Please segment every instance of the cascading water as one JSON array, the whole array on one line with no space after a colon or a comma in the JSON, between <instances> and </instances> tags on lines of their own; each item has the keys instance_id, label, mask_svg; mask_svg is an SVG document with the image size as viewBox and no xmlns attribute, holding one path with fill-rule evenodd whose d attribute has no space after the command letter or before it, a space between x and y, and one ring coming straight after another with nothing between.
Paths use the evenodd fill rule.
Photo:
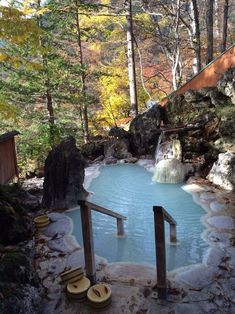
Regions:
<instances>
[{"instance_id":1,"label":"cascading water","mask_svg":"<svg viewBox=\"0 0 235 314\"><path fill-rule=\"evenodd\" d=\"M164 132L162 132L159 137L157 146L155 154L155 160L156 160L154 173L153 177L153 181L161 183L179 183L184 181L185 177L185 165L181 162L182 156L182 150L180 142L178 139L174 139L171 141L161 143L164 136Z\"/></svg>"},{"instance_id":2,"label":"cascading water","mask_svg":"<svg viewBox=\"0 0 235 314\"><path fill-rule=\"evenodd\" d=\"M153 178L153 181L160 183L179 183L184 181L185 177L185 168L183 164L178 160L174 158L172 159L163 159L159 161L155 167Z\"/></svg>"}]
</instances>

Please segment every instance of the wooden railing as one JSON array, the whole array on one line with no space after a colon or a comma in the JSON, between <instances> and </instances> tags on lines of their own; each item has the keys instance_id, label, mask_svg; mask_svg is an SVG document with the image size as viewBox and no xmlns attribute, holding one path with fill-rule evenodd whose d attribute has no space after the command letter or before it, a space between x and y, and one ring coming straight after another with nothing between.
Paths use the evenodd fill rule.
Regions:
<instances>
[{"instance_id":1,"label":"wooden railing","mask_svg":"<svg viewBox=\"0 0 235 314\"><path fill-rule=\"evenodd\" d=\"M154 214L155 236L156 257L157 277L157 287L158 295L159 299L166 299L167 295L167 287L166 264L166 260L165 239L165 225L164 221L167 221L170 225L170 242L175 243L177 242L176 233L176 222L171 216L163 207L159 206L154 206L153 208Z\"/></svg>"},{"instance_id":2,"label":"wooden railing","mask_svg":"<svg viewBox=\"0 0 235 314\"><path fill-rule=\"evenodd\" d=\"M82 226L83 241L84 249L84 254L86 269L86 275L90 280L93 285L96 281L96 270L94 250L93 234L92 223L91 210L94 210L106 215L113 217L117 219L117 233L120 237L124 235L124 220L126 220L126 217L107 209L97 205L90 202L81 200L77 203L80 205L81 218Z\"/></svg>"},{"instance_id":3,"label":"wooden railing","mask_svg":"<svg viewBox=\"0 0 235 314\"><path fill-rule=\"evenodd\" d=\"M119 236L123 236L124 234L124 220L126 220L126 217L120 214L110 210L102 207L98 205L94 204L90 202L86 201L85 204L86 202L87 207L91 209L106 215L113 217L117 219L117 235Z\"/></svg>"}]
</instances>

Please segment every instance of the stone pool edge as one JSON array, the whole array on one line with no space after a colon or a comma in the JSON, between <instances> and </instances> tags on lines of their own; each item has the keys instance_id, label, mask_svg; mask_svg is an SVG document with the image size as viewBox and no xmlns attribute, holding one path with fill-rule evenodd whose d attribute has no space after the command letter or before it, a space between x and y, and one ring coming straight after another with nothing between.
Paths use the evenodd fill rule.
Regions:
<instances>
[{"instance_id":1,"label":"stone pool edge","mask_svg":"<svg viewBox=\"0 0 235 314\"><path fill-rule=\"evenodd\" d=\"M215 278L226 276L235 276L235 263L234 240L235 236L234 231L234 217L232 217L235 210L235 195L219 189L200 178L190 178L183 189L192 195L194 201L205 209L207 213L204 217L203 222L206 226L203 237L208 243L210 247L201 264L195 264L173 270L168 273L168 278L172 285L178 288L202 290L216 279ZM66 296L59 282L59 273L66 267L75 267L77 263L84 264L83 250L72 235L72 219L64 214L52 212L49 215L52 221L51 225L36 234L37 252L38 256L43 256L35 261L37 266L39 276L42 280L48 292L48 299L45 303L47 311L53 307L58 307L58 303L62 304L66 304ZM97 276L99 280L106 280L131 286L140 285L151 288L156 280L154 276L154 267L152 267L130 263L109 263L102 257L96 256L97 270ZM101 164L93 166L96 171L96 178ZM142 162L141 166L152 168L146 163ZM140 268L142 276L140 281L139 277ZM53 232L48 232L48 228L53 229ZM126 275L120 279L120 274ZM88 187L94 177L93 176L88 185Z\"/></svg>"}]
</instances>

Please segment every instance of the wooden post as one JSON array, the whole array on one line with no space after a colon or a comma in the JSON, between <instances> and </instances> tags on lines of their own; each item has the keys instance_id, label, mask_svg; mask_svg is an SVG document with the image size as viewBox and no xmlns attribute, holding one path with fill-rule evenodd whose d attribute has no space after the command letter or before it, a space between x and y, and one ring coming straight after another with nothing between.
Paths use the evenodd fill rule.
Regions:
<instances>
[{"instance_id":1,"label":"wooden post","mask_svg":"<svg viewBox=\"0 0 235 314\"><path fill-rule=\"evenodd\" d=\"M77 203L80 205L81 218L82 226L83 241L84 249L85 264L86 270L86 274L89 279L90 280L92 285L96 283L96 269L94 251L93 236L92 223L91 210L86 204L86 202L81 200Z\"/></svg>"},{"instance_id":2,"label":"wooden post","mask_svg":"<svg viewBox=\"0 0 235 314\"><path fill-rule=\"evenodd\" d=\"M164 217L163 208L160 206L154 206L153 209L154 213L155 235L156 258L157 276L157 287L158 295L159 299L166 299L167 295L166 270L166 263L165 242L165 232Z\"/></svg>"},{"instance_id":3,"label":"wooden post","mask_svg":"<svg viewBox=\"0 0 235 314\"><path fill-rule=\"evenodd\" d=\"M124 223L123 219L119 218L117 218L117 235L120 236L124 236Z\"/></svg>"},{"instance_id":4,"label":"wooden post","mask_svg":"<svg viewBox=\"0 0 235 314\"><path fill-rule=\"evenodd\" d=\"M177 242L176 233L176 225L174 224L170 224L170 242L176 243Z\"/></svg>"}]
</instances>

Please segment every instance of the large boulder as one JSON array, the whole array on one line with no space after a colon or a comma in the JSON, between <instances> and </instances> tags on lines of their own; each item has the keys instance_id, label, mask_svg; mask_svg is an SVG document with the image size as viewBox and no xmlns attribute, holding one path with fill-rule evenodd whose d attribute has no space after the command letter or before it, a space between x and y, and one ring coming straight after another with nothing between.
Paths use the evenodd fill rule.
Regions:
<instances>
[{"instance_id":1,"label":"large boulder","mask_svg":"<svg viewBox=\"0 0 235 314\"><path fill-rule=\"evenodd\" d=\"M85 166L85 162L81 155L79 150L76 146L75 138L70 137L63 141L51 151L46 159L45 164L45 177L44 181L43 204L46 208L69 208L77 205L78 200L85 199L88 194L83 187L83 183L85 174L84 168Z\"/></svg>"},{"instance_id":2,"label":"large boulder","mask_svg":"<svg viewBox=\"0 0 235 314\"><path fill-rule=\"evenodd\" d=\"M229 152L225 152L227 153L223 153L219 154L218 159L213 165L213 166L208 176L207 175L208 180L215 184L220 186L221 187L226 190L234 190L235 184L235 153Z\"/></svg>"},{"instance_id":3,"label":"large boulder","mask_svg":"<svg viewBox=\"0 0 235 314\"><path fill-rule=\"evenodd\" d=\"M121 139L129 139L130 135L129 133L122 128L120 128L116 126L115 126L111 128L109 132L109 136Z\"/></svg>"},{"instance_id":4,"label":"large boulder","mask_svg":"<svg viewBox=\"0 0 235 314\"><path fill-rule=\"evenodd\" d=\"M153 154L155 149L157 145L159 134L160 134L159 129L162 123L166 123L167 121L166 112L164 108L158 105L154 105L154 106L145 112L136 116L131 123L129 133L130 131L131 150L134 154L138 155L142 155L151 153Z\"/></svg>"},{"instance_id":5,"label":"large boulder","mask_svg":"<svg viewBox=\"0 0 235 314\"><path fill-rule=\"evenodd\" d=\"M83 145L82 145L81 149L81 153L84 158L92 161L99 157L104 155L104 145L105 141L102 139L97 141L94 141L90 142Z\"/></svg>"}]
</instances>

